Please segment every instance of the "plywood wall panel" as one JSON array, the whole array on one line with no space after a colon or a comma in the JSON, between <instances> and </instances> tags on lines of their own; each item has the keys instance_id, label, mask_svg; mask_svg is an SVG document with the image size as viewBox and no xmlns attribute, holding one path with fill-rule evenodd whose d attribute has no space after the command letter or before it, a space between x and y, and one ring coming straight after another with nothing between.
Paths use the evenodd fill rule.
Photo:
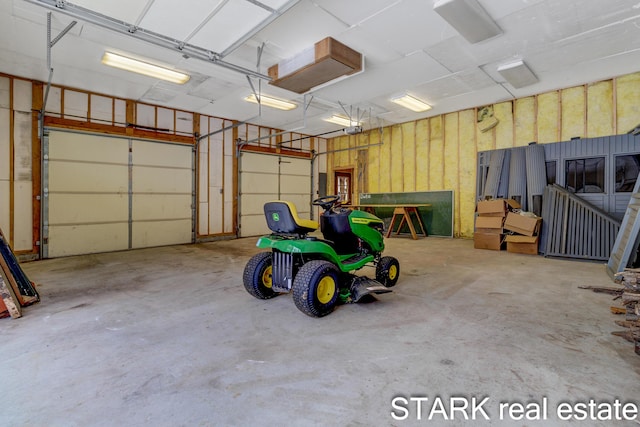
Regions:
<instances>
[{"instance_id":1,"label":"plywood wall panel","mask_svg":"<svg viewBox=\"0 0 640 427\"><path fill-rule=\"evenodd\" d=\"M192 113L180 111L176 111L175 114L175 131L182 133L189 134L193 133L194 123L194 114Z\"/></svg>"},{"instance_id":2,"label":"plywood wall panel","mask_svg":"<svg viewBox=\"0 0 640 427\"><path fill-rule=\"evenodd\" d=\"M31 181L32 177L32 118L31 113L27 113L19 111L14 111L14 124L13 128L14 132L13 144L14 156L14 160L13 164L14 170L14 180L19 181Z\"/></svg>"},{"instance_id":3,"label":"plywood wall panel","mask_svg":"<svg viewBox=\"0 0 640 427\"><path fill-rule=\"evenodd\" d=\"M156 127L156 110L154 106L138 103L136 106L135 124L142 126Z\"/></svg>"},{"instance_id":4,"label":"plywood wall panel","mask_svg":"<svg viewBox=\"0 0 640 427\"><path fill-rule=\"evenodd\" d=\"M26 113L31 113L32 101L32 85L31 81L24 80L18 79L13 79L13 104L12 106L14 111L18 111Z\"/></svg>"},{"instance_id":5,"label":"plywood wall panel","mask_svg":"<svg viewBox=\"0 0 640 427\"><path fill-rule=\"evenodd\" d=\"M64 97L63 114L66 119L85 121L88 119L89 109L89 95L86 93L69 90L65 90Z\"/></svg>"},{"instance_id":6,"label":"plywood wall panel","mask_svg":"<svg viewBox=\"0 0 640 427\"><path fill-rule=\"evenodd\" d=\"M31 251L33 247L32 202L32 181L16 181L14 184L14 214L13 249L17 251Z\"/></svg>"},{"instance_id":7,"label":"plywood wall panel","mask_svg":"<svg viewBox=\"0 0 640 427\"><path fill-rule=\"evenodd\" d=\"M10 163L10 145L11 141L10 132L10 110L5 108L0 108L0 180L9 180L11 174Z\"/></svg>"},{"instance_id":8,"label":"plywood wall panel","mask_svg":"<svg viewBox=\"0 0 640 427\"><path fill-rule=\"evenodd\" d=\"M62 89L59 87L51 86L48 94L47 101L45 108L46 114L55 117L60 117L62 113Z\"/></svg>"},{"instance_id":9,"label":"plywood wall panel","mask_svg":"<svg viewBox=\"0 0 640 427\"><path fill-rule=\"evenodd\" d=\"M10 101L11 81L8 77L4 77L0 76L0 108L4 108L9 109L11 108Z\"/></svg>"},{"instance_id":10,"label":"plywood wall panel","mask_svg":"<svg viewBox=\"0 0 640 427\"><path fill-rule=\"evenodd\" d=\"M111 124L113 120L113 98L96 95L92 95L90 102L91 110L91 114L90 121L94 122Z\"/></svg>"},{"instance_id":11,"label":"plywood wall panel","mask_svg":"<svg viewBox=\"0 0 640 427\"><path fill-rule=\"evenodd\" d=\"M174 110L165 108L157 107L157 120L156 127L165 130L165 129L171 132L175 131L175 119Z\"/></svg>"},{"instance_id":12,"label":"plywood wall panel","mask_svg":"<svg viewBox=\"0 0 640 427\"><path fill-rule=\"evenodd\" d=\"M10 241L12 240L10 223L11 219L10 214L10 182L7 180L0 180L0 228L3 232L6 238Z\"/></svg>"}]
</instances>

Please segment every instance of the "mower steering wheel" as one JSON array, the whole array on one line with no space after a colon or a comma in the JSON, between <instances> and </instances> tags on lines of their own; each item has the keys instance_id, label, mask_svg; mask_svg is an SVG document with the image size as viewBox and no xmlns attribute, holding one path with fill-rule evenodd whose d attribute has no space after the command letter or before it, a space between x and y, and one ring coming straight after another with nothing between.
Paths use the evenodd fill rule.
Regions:
<instances>
[{"instance_id":1,"label":"mower steering wheel","mask_svg":"<svg viewBox=\"0 0 640 427\"><path fill-rule=\"evenodd\" d=\"M327 196L321 197L312 201L312 204L315 205L322 207L325 211L329 210L334 207L335 204L340 200L340 196L338 195L329 195L331 196Z\"/></svg>"}]
</instances>

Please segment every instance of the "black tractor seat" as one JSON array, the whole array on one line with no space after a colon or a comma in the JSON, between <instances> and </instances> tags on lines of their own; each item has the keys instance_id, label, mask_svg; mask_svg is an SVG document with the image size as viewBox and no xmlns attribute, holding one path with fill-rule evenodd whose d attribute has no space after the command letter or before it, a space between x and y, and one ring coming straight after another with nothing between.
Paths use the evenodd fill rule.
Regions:
<instances>
[{"instance_id":1,"label":"black tractor seat","mask_svg":"<svg viewBox=\"0 0 640 427\"><path fill-rule=\"evenodd\" d=\"M271 201L264 204L264 212L269 229L275 233L300 235L303 236L318 229L319 225L316 221L298 218L297 210L294 204L290 202L277 200L279 201Z\"/></svg>"}]
</instances>

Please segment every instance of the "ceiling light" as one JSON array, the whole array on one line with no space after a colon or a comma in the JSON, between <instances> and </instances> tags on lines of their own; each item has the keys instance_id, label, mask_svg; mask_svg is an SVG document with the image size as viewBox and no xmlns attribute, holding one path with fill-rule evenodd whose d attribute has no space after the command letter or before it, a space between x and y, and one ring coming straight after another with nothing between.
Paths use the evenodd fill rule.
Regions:
<instances>
[{"instance_id":1,"label":"ceiling light","mask_svg":"<svg viewBox=\"0 0 640 427\"><path fill-rule=\"evenodd\" d=\"M498 35L503 32L500 28L476 0L439 0L434 5L434 10L462 35L465 39L471 43L476 43Z\"/></svg>"},{"instance_id":2,"label":"ceiling light","mask_svg":"<svg viewBox=\"0 0 640 427\"><path fill-rule=\"evenodd\" d=\"M260 104L255 94L251 94L243 99L250 102L266 106L283 110L291 110L296 108L297 104L289 101L283 100L265 95L260 95Z\"/></svg>"},{"instance_id":3,"label":"ceiling light","mask_svg":"<svg viewBox=\"0 0 640 427\"><path fill-rule=\"evenodd\" d=\"M523 60L519 60L514 62L500 65L497 70L508 83L515 88L519 88L534 84L539 81L538 80L529 67L525 64Z\"/></svg>"},{"instance_id":4,"label":"ceiling light","mask_svg":"<svg viewBox=\"0 0 640 427\"><path fill-rule=\"evenodd\" d=\"M178 84L184 84L190 79L189 75L156 65L110 52L105 52L102 61L103 64L128 71L134 72Z\"/></svg>"},{"instance_id":5,"label":"ceiling light","mask_svg":"<svg viewBox=\"0 0 640 427\"><path fill-rule=\"evenodd\" d=\"M428 110L432 108L430 105L424 102L419 99L407 94L391 99L391 101L397 104L416 112L423 112Z\"/></svg>"},{"instance_id":6,"label":"ceiling light","mask_svg":"<svg viewBox=\"0 0 640 427\"><path fill-rule=\"evenodd\" d=\"M360 122L354 121L344 116L334 114L331 117L324 119L325 121L340 125L344 127L356 126L360 126Z\"/></svg>"}]
</instances>

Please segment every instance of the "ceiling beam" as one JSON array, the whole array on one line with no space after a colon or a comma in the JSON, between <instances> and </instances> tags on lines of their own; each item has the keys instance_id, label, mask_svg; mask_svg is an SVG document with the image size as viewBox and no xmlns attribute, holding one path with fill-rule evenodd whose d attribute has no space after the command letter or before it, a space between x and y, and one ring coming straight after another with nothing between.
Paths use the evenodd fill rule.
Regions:
<instances>
[{"instance_id":1,"label":"ceiling beam","mask_svg":"<svg viewBox=\"0 0 640 427\"><path fill-rule=\"evenodd\" d=\"M125 35L177 52L187 57L197 59L246 75L268 81L272 80L269 76L229 62L223 61L220 54L207 49L196 46L150 31L137 27L132 24L109 17L63 0L25 0L31 3L65 14L72 17L107 29Z\"/></svg>"}]
</instances>

